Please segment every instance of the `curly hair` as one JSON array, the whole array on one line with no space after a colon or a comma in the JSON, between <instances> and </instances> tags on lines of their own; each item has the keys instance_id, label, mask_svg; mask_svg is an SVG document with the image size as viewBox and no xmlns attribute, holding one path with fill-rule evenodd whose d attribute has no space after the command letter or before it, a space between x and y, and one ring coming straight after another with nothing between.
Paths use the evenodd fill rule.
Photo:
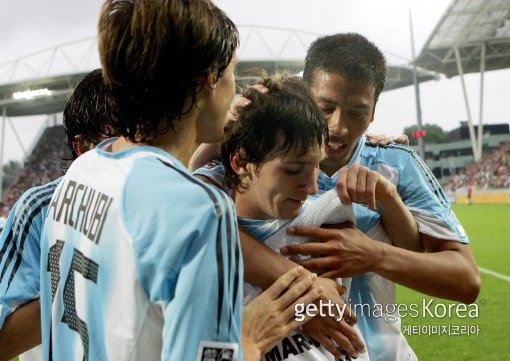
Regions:
<instances>
[{"instance_id":1,"label":"curly hair","mask_svg":"<svg viewBox=\"0 0 510 361\"><path fill-rule=\"evenodd\" d=\"M154 143L160 135L174 128L174 122L191 110L196 103L196 98L209 74L213 73L218 80L230 62L239 44L239 35L236 27L223 11L207 0L107 0L102 9L98 25L99 39L99 52L106 84L110 89L115 112L118 114L116 128L120 135L136 143Z\"/></svg>"},{"instance_id":2,"label":"curly hair","mask_svg":"<svg viewBox=\"0 0 510 361\"><path fill-rule=\"evenodd\" d=\"M230 164L231 155L243 148L242 160L255 164L257 169L265 162L277 156L287 154L291 151L296 151L301 155L307 153L312 146L317 145L321 147L328 138L328 131L327 124L320 110L316 104L307 86L301 78L284 73L280 73L270 77L265 77L258 83L265 86L269 91L265 94L251 87L247 88L241 95L252 102L241 108L237 120L228 122L225 127L224 136L220 146L225 172L225 183L227 187L234 189L242 188L241 180Z\"/></svg>"}]
</instances>

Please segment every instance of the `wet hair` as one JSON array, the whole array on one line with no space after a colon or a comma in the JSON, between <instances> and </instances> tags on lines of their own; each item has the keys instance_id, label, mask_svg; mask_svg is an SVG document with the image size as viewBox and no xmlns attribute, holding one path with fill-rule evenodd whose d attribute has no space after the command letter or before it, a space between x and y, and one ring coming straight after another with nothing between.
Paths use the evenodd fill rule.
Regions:
<instances>
[{"instance_id":1,"label":"wet hair","mask_svg":"<svg viewBox=\"0 0 510 361\"><path fill-rule=\"evenodd\" d=\"M239 43L238 29L225 13L208 0L107 0L102 9L98 26L99 52L106 84L110 88L118 121L115 127L121 136L138 143L153 143L159 136L174 128L174 122L187 113L196 105L196 98L209 74L213 74L216 81L220 78L234 55Z\"/></svg>"},{"instance_id":2,"label":"wet hair","mask_svg":"<svg viewBox=\"0 0 510 361\"><path fill-rule=\"evenodd\" d=\"M321 147L328 138L328 131L327 124L320 110L316 104L306 84L298 77L292 76L286 73L280 73L270 77L265 77L259 83L268 88L269 92L263 93L253 88L248 88L241 95L252 102L239 110L239 116L237 120L228 122L225 127L225 133L220 147L225 171L225 183L227 187L234 189L243 188L240 177L233 169L230 162L231 155L243 148L244 152L239 152L240 159L255 164L257 170L265 162L281 155L285 155L292 151L296 151L300 155L306 154L312 146L317 145Z\"/></svg>"},{"instance_id":3,"label":"wet hair","mask_svg":"<svg viewBox=\"0 0 510 361\"><path fill-rule=\"evenodd\" d=\"M102 74L101 69L96 69L85 76L77 85L66 105L63 114L63 123L68 145L72 153L72 159L76 159L77 155L73 148L73 144L75 140L75 136L81 135L84 143L97 144L101 141L103 137L111 135L113 119L106 87L105 86Z\"/></svg>"},{"instance_id":4,"label":"wet hair","mask_svg":"<svg viewBox=\"0 0 510 361\"><path fill-rule=\"evenodd\" d=\"M309 48L306 56L303 77L307 83L311 84L316 71L320 70L339 74L351 81L367 83L374 86L375 90L375 99L374 106L377 102L378 98L384 87L386 75L386 59L380 50L371 42L361 35L356 33L344 33L321 37L314 41Z\"/></svg>"}]
</instances>

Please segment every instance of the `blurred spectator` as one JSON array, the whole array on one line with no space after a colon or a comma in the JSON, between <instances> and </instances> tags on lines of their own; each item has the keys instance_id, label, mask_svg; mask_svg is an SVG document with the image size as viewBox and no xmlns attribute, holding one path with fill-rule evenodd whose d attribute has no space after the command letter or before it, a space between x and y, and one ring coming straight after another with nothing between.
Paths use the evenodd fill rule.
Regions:
<instances>
[{"instance_id":1,"label":"blurred spectator","mask_svg":"<svg viewBox=\"0 0 510 361\"><path fill-rule=\"evenodd\" d=\"M35 186L44 184L63 175L63 170L67 168L70 163L67 159L71 159L67 145L63 126L57 126L46 129L25 164L16 183L11 186L7 191L5 202L7 209L10 209L21 195L28 189Z\"/></svg>"},{"instance_id":2,"label":"blurred spectator","mask_svg":"<svg viewBox=\"0 0 510 361\"><path fill-rule=\"evenodd\" d=\"M451 179L443 186L446 191L455 191L461 188L470 187L474 186L478 189L499 188L510 188L510 142L500 144L499 148L484 154L481 159L468 165L465 171L460 174L455 176Z\"/></svg>"}]
</instances>

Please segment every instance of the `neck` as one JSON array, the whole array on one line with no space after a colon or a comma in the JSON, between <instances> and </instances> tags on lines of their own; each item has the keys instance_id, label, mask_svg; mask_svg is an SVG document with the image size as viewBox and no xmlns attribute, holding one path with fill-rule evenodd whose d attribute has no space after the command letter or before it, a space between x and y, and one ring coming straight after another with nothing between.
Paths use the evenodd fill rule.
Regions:
<instances>
[{"instance_id":1,"label":"neck","mask_svg":"<svg viewBox=\"0 0 510 361\"><path fill-rule=\"evenodd\" d=\"M117 152L129 148L137 146L150 145L161 149L169 153L187 167L193 153L197 147L197 135L195 117L196 117L195 112L192 111L187 114L182 116L180 120L175 120L173 124L175 131L171 128L165 133L160 135L156 142L150 144L142 143L134 143L129 141L123 137L121 137L112 144L112 152Z\"/></svg>"},{"instance_id":2,"label":"neck","mask_svg":"<svg viewBox=\"0 0 510 361\"><path fill-rule=\"evenodd\" d=\"M247 198L245 193L236 192L234 200L235 200L236 212L236 216L247 219L269 219L269 217L263 215L263 213L258 211L259 210L254 209L255 205L254 202L250 202L249 196Z\"/></svg>"}]
</instances>

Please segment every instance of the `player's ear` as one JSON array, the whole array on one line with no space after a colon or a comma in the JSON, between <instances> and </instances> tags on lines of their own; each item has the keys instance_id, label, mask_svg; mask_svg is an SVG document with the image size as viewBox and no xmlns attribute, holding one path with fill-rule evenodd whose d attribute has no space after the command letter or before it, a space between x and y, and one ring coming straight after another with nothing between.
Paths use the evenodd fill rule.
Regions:
<instances>
[{"instance_id":1,"label":"player's ear","mask_svg":"<svg viewBox=\"0 0 510 361\"><path fill-rule=\"evenodd\" d=\"M245 150L243 146L240 146L230 157L230 163L233 170L237 173L240 178L243 178L247 176L249 171L248 170L248 162L244 159L246 159L246 155Z\"/></svg>"},{"instance_id":2,"label":"player's ear","mask_svg":"<svg viewBox=\"0 0 510 361\"><path fill-rule=\"evenodd\" d=\"M72 146L75 153L79 156L85 152L87 150L84 150L85 146L83 136L81 135L75 135L73 138L72 142Z\"/></svg>"},{"instance_id":3,"label":"player's ear","mask_svg":"<svg viewBox=\"0 0 510 361\"><path fill-rule=\"evenodd\" d=\"M216 74L214 73L209 73L209 74L206 79L205 83L205 87L206 87L208 91L212 92L216 89L218 80Z\"/></svg>"}]
</instances>

